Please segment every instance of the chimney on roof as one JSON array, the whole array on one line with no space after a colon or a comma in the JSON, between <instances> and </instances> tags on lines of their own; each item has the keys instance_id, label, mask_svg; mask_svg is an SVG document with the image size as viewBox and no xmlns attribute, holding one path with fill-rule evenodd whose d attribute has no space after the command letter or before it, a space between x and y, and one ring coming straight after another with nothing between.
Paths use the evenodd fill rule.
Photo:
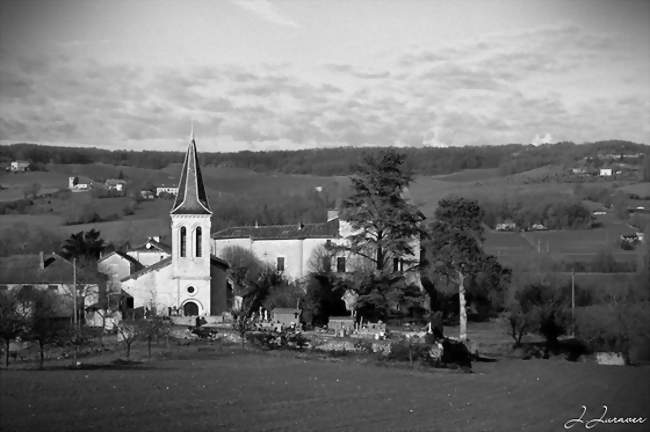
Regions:
<instances>
[{"instance_id":1,"label":"chimney on roof","mask_svg":"<svg viewBox=\"0 0 650 432\"><path fill-rule=\"evenodd\" d=\"M327 215L327 222L329 222L331 221L339 218L338 210L328 210Z\"/></svg>"},{"instance_id":2,"label":"chimney on roof","mask_svg":"<svg viewBox=\"0 0 650 432\"><path fill-rule=\"evenodd\" d=\"M257 219L255 222L255 228L259 228L259 225Z\"/></svg>"},{"instance_id":3,"label":"chimney on roof","mask_svg":"<svg viewBox=\"0 0 650 432\"><path fill-rule=\"evenodd\" d=\"M43 251L40 251L39 254L39 268L40 270L44 270L45 266L44 261L44 255Z\"/></svg>"}]
</instances>

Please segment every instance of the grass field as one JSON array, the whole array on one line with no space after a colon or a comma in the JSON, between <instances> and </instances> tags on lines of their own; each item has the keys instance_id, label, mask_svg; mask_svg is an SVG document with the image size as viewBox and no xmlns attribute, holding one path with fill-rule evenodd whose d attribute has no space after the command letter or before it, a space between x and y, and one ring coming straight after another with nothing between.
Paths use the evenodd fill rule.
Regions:
<instances>
[{"instance_id":1,"label":"grass field","mask_svg":"<svg viewBox=\"0 0 650 432\"><path fill-rule=\"evenodd\" d=\"M626 193L635 194L643 198L646 197L650 197L650 182L644 182L625 186L618 188Z\"/></svg>"},{"instance_id":2,"label":"grass field","mask_svg":"<svg viewBox=\"0 0 650 432\"><path fill-rule=\"evenodd\" d=\"M567 362L563 360L504 360L493 363L476 363L472 374L444 370L422 371L381 366L349 360L322 360L302 358L292 354L234 353L214 351L201 353L184 360L155 361L137 368L80 370L2 371L0 430L8 431L219 431L562 431L565 421L579 416L582 404L588 406L587 419L601 416L603 404L608 406L608 417L648 417L650 404L650 390L647 384L649 367L611 367ZM623 427L601 425L593 430L612 431L644 431L644 425ZM585 430L581 424L573 430Z\"/></svg>"}]
</instances>

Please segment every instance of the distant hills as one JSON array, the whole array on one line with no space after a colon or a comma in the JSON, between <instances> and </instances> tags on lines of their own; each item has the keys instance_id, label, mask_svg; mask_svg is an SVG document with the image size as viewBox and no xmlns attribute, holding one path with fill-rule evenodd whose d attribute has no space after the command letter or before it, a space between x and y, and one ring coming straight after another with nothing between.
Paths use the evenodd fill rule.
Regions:
<instances>
[{"instance_id":1,"label":"distant hills","mask_svg":"<svg viewBox=\"0 0 650 432\"><path fill-rule=\"evenodd\" d=\"M446 174L466 169L497 169L501 175L513 174L553 164L565 165L601 154L616 155L640 154L639 162L650 159L650 146L621 140L609 140L582 144L566 142L536 146L516 144L496 146L433 148L399 148L406 155L409 165L415 174L426 175ZM375 151L380 147L341 147L283 151L244 151L233 153L201 153L202 164L209 165L250 169L259 172L277 172L293 174L309 174L325 176L352 174L351 165L360 159L364 153ZM0 163L5 164L12 160L27 160L37 167L48 163L71 164L83 164L98 163L145 168L160 169L181 161L183 157L183 152L107 150L95 148L63 147L23 143L0 146Z\"/></svg>"}]
</instances>

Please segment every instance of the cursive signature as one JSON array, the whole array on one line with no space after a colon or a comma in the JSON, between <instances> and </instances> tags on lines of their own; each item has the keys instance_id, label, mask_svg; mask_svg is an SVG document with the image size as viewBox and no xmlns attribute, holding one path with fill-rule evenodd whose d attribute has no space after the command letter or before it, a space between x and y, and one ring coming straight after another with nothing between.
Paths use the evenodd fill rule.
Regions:
<instances>
[{"instance_id":1,"label":"cursive signature","mask_svg":"<svg viewBox=\"0 0 650 432\"><path fill-rule=\"evenodd\" d=\"M600 417L596 417L588 420L584 419L587 409L586 405L581 406L582 411L579 417L568 420L564 424L564 428L568 430L572 428L577 424L583 424L585 429L591 429L600 424L643 424L647 421L647 417L606 417L608 409L607 405L602 406L603 411Z\"/></svg>"}]
</instances>

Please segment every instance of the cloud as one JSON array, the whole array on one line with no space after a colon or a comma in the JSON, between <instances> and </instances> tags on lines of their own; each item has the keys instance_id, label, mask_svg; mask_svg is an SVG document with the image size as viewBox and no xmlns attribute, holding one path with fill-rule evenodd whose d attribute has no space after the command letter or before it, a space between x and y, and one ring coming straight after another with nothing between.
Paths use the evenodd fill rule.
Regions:
<instances>
[{"instance_id":1,"label":"cloud","mask_svg":"<svg viewBox=\"0 0 650 432\"><path fill-rule=\"evenodd\" d=\"M298 28L298 24L290 18L282 14L275 5L274 5L268 0L231 0L234 4L268 22L283 26Z\"/></svg>"},{"instance_id":2,"label":"cloud","mask_svg":"<svg viewBox=\"0 0 650 432\"><path fill-rule=\"evenodd\" d=\"M543 144L549 144L553 143L553 139L551 135L547 132L545 135L541 137L537 134L535 136L530 143L536 146Z\"/></svg>"},{"instance_id":3,"label":"cloud","mask_svg":"<svg viewBox=\"0 0 650 432\"><path fill-rule=\"evenodd\" d=\"M316 64L317 73L298 72L290 65L276 64L234 65L228 64L175 67L153 67L148 69L73 59L54 52L45 57L4 57L0 65L0 140L73 143L118 148L182 149L191 118L195 120L200 141L207 141L206 150L298 148L350 145L445 146L520 143L572 140L578 142L614 137L648 143L650 119L647 74L627 68L624 59L617 63L611 59L624 54L610 36L592 35L570 25L499 34L436 49L417 49L383 58L382 67L342 63Z\"/></svg>"}]
</instances>

